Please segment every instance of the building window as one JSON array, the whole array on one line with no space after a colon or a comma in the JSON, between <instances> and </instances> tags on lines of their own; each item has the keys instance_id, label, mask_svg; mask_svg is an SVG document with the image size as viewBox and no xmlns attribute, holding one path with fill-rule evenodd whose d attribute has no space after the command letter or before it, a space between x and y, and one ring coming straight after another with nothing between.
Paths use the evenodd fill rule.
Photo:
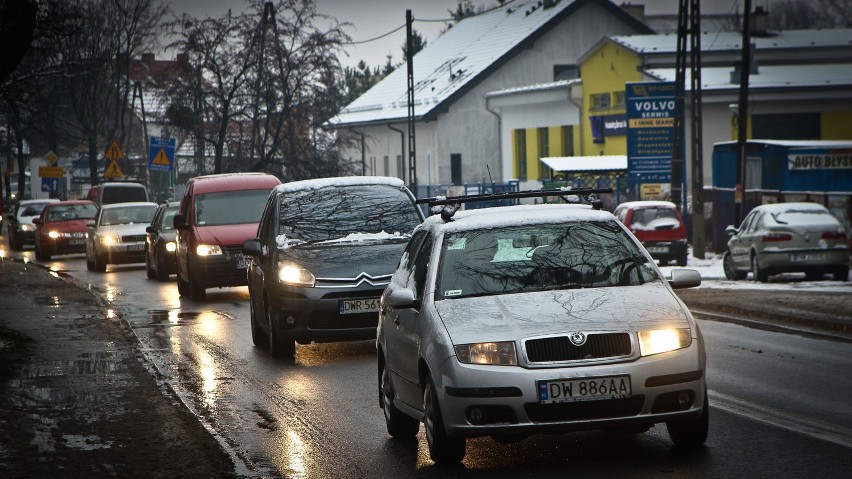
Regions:
<instances>
[{"instance_id":1,"label":"building window","mask_svg":"<svg viewBox=\"0 0 852 479\"><path fill-rule=\"evenodd\" d=\"M590 95L590 110L604 110L610 108L610 93L602 93L600 94L594 94Z\"/></svg>"},{"instance_id":2,"label":"building window","mask_svg":"<svg viewBox=\"0 0 852 479\"><path fill-rule=\"evenodd\" d=\"M523 129L515 130L515 161L516 175L519 180L525 181L527 177L526 139L526 131Z\"/></svg>"},{"instance_id":3,"label":"building window","mask_svg":"<svg viewBox=\"0 0 852 479\"><path fill-rule=\"evenodd\" d=\"M625 109L625 91L618 91L613 93L614 99L614 108L619 109Z\"/></svg>"},{"instance_id":4,"label":"building window","mask_svg":"<svg viewBox=\"0 0 852 479\"><path fill-rule=\"evenodd\" d=\"M578 65L553 65L553 75L554 81L578 79L580 76L580 71Z\"/></svg>"},{"instance_id":5,"label":"building window","mask_svg":"<svg viewBox=\"0 0 852 479\"><path fill-rule=\"evenodd\" d=\"M537 128L537 135L539 159L543 158L550 157L549 144L549 128ZM539 169L539 179L544 180L549 180L551 177L551 170L547 165L540 161L538 162Z\"/></svg>"},{"instance_id":6,"label":"building window","mask_svg":"<svg viewBox=\"0 0 852 479\"><path fill-rule=\"evenodd\" d=\"M561 126L562 144L562 156L574 156L574 132L572 126Z\"/></svg>"}]
</instances>

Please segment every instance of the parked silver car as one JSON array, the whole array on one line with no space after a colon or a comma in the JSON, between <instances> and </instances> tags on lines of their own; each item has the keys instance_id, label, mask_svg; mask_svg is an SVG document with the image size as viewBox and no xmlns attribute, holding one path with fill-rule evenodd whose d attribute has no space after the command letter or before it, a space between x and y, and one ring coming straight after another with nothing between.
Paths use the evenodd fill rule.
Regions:
<instances>
[{"instance_id":1,"label":"parked silver car","mask_svg":"<svg viewBox=\"0 0 852 479\"><path fill-rule=\"evenodd\" d=\"M723 267L726 277L733 280L745 279L750 271L755 281L766 282L770 275L786 272L805 272L807 279L816 280L829 273L836 281L847 281L849 274L849 246L846 232L837 219L821 204L800 202L761 205L754 208L745 218L738 229L731 225L725 229L731 237L723 259Z\"/></svg>"},{"instance_id":2,"label":"parked silver car","mask_svg":"<svg viewBox=\"0 0 852 479\"><path fill-rule=\"evenodd\" d=\"M672 441L680 445L699 445L706 440L710 414L706 392L704 340L694 318L672 289L699 286L702 278L695 270L673 269L667 281L640 242L612 214L583 205L544 204L466 210L453 214L453 207L427 219L413 234L381 301L377 343L379 396L389 434L400 439L416 435L422 419L431 457L436 462L458 462L465 456L466 437L485 436L513 440L535 433L611 428L642 432L657 423L666 423ZM466 201L461 198L433 200L437 204Z\"/></svg>"}]
</instances>

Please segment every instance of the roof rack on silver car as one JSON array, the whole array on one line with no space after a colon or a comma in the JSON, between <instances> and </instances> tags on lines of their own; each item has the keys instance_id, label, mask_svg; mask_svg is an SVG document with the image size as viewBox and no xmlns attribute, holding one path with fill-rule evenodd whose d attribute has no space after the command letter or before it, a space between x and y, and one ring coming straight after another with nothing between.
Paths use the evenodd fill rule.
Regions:
<instances>
[{"instance_id":1,"label":"roof rack on silver car","mask_svg":"<svg viewBox=\"0 0 852 479\"><path fill-rule=\"evenodd\" d=\"M598 195L613 192L611 188L576 188L565 187L556 189L519 191L515 192L478 194L449 197L439 196L429 198L417 199L416 204L428 204L430 208L430 214L441 214L442 219L446 222L452 221L452 217L464 203L540 197L557 196L569 203L579 202L581 198L597 210L602 209L602 202ZM568 199L576 196L576 200Z\"/></svg>"}]
</instances>

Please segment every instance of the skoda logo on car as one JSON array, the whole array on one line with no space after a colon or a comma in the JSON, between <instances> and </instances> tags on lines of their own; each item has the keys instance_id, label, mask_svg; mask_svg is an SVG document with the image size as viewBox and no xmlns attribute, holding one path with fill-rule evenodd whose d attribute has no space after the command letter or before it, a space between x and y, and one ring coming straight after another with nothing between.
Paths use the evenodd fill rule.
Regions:
<instances>
[{"instance_id":1,"label":"skoda logo on car","mask_svg":"<svg viewBox=\"0 0 852 479\"><path fill-rule=\"evenodd\" d=\"M585 344L587 339L585 334L581 332L574 332L570 334L569 339L573 345L577 346L581 346Z\"/></svg>"}]
</instances>

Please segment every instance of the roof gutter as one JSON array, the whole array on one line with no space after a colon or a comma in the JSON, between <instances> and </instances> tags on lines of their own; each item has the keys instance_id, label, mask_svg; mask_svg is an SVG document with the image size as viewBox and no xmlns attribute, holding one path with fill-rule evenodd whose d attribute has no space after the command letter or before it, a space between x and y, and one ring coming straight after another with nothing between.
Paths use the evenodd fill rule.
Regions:
<instances>
[{"instance_id":1,"label":"roof gutter","mask_svg":"<svg viewBox=\"0 0 852 479\"><path fill-rule=\"evenodd\" d=\"M393 127L392 124L388 123L387 127L391 130L399 133L401 142L400 158L402 162L402 170L403 182L406 176L405 173L407 171L405 168L405 133L403 130Z\"/></svg>"},{"instance_id":2,"label":"roof gutter","mask_svg":"<svg viewBox=\"0 0 852 479\"><path fill-rule=\"evenodd\" d=\"M355 134L360 135L361 139L361 160L362 168L361 175L366 177L366 167L365 144L365 133L357 131L350 127L346 129Z\"/></svg>"},{"instance_id":3,"label":"roof gutter","mask_svg":"<svg viewBox=\"0 0 852 479\"><path fill-rule=\"evenodd\" d=\"M500 114L490 108L489 104L490 102L490 98L486 96L486 111L496 116L498 123L498 159L500 167L500 171L504 172L505 177L505 172L503 168L502 159L502 152L503 154L502 145L502 118Z\"/></svg>"},{"instance_id":4,"label":"roof gutter","mask_svg":"<svg viewBox=\"0 0 852 479\"><path fill-rule=\"evenodd\" d=\"M568 100L578 108L579 112L579 127L578 125L580 139L579 142L579 152L575 152L575 156L585 156L584 145L584 134L583 136L584 127L583 126L585 122L584 113L582 103L582 82L577 82L569 85ZM575 98L574 94L575 88L578 88L580 92L579 103Z\"/></svg>"}]
</instances>

